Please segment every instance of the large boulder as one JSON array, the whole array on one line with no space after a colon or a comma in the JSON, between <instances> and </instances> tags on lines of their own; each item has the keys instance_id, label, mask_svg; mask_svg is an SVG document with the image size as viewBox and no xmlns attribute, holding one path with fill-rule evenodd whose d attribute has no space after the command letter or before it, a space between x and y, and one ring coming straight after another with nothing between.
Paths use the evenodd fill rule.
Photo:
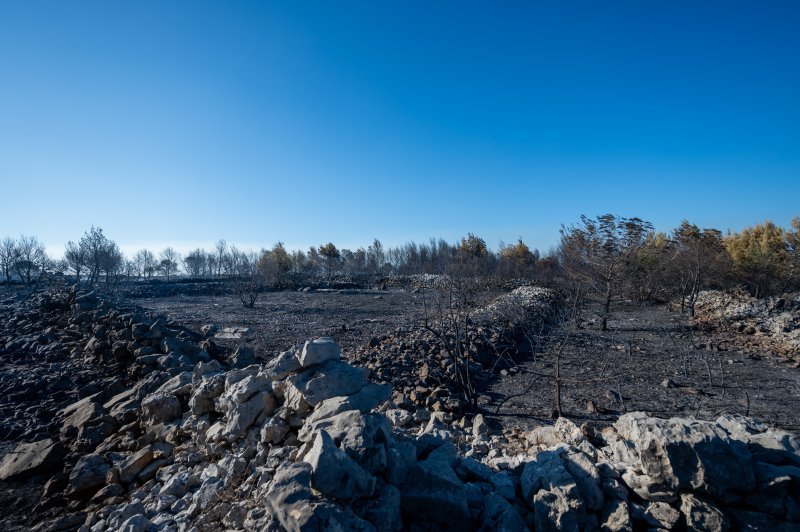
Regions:
<instances>
[{"instance_id":1,"label":"large boulder","mask_svg":"<svg viewBox=\"0 0 800 532\"><path fill-rule=\"evenodd\" d=\"M484 506L483 511L480 516L480 520L482 525L482 530L518 531L527 529L527 525L517 510L503 497L495 493L490 492L484 496Z\"/></svg>"},{"instance_id":2,"label":"large boulder","mask_svg":"<svg viewBox=\"0 0 800 532\"><path fill-rule=\"evenodd\" d=\"M70 473L67 494L71 498L81 498L90 496L99 489L106 484L106 475L111 467L103 456L96 454L91 454L83 457L78 461Z\"/></svg>"},{"instance_id":3,"label":"large boulder","mask_svg":"<svg viewBox=\"0 0 800 532\"><path fill-rule=\"evenodd\" d=\"M470 518L466 488L446 460L429 459L412 465L401 487L401 508L408 519L429 526L449 530L464 530L469 528Z\"/></svg>"},{"instance_id":4,"label":"large boulder","mask_svg":"<svg viewBox=\"0 0 800 532\"><path fill-rule=\"evenodd\" d=\"M666 420L650 417L640 412L622 415L614 426L620 436L632 444L638 458L632 466L672 493L689 490L703 492L715 497L735 496L732 492L750 492L755 486L755 477L752 464L752 456L745 443L731 438L728 433L715 423L679 418Z\"/></svg>"},{"instance_id":5,"label":"large boulder","mask_svg":"<svg viewBox=\"0 0 800 532\"><path fill-rule=\"evenodd\" d=\"M298 436L301 441L311 441L319 431L326 431L342 450L372 474L380 474L387 470L388 462L388 449L393 441L391 426L384 416L377 414L364 415L355 410L340 413L327 418L306 423L299 432Z\"/></svg>"},{"instance_id":6,"label":"large boulder","mask_svg":"<svg viewBox=\"0 0 800 532\"><path fill-rule=\"evenodd\" d=\"M143 416L146 422L150 424L155 424L172 421L182 416L182 410L180 401L176 396L170 393L159 393L150 394L142 400L142 406Z\"/></svg>"},{"instance_id":7,"label":"large boulder","mask_svg":"<svg viewBox=\"0 0 800 532\"><path fill-rule=\"evenodd\" d=\"M278 468L266 494L266 502L272 515L276 517L282 528L290 532L326 530L366 530L375 529L368 523L358 518L350 511L328 503L317 501L311 492L312 468L310 464L303 462L282 465Z\"/></svg>"},{"instance_id":8,"label":"large boulder","mask_svg":"<svg viewBox=\"0 0 800 532\"><path fill-rule=\"evenodd\" d=\"M228 420L222 435L224 439L232 442L242 436L259 418L263 418L270 415L274 412L276 404L275 399L269 391L262 391L257 393L245 402L237 406L232 410L228 412Z\"/></svg>"},{"instance_id":9,"label":"large boulder","mask_svg":"<svg viewBox=\"0 0 800 532\"><path fill-rule=\"evenodd\" d=\"M119 480L126 484L132 482L136 477L145 467L151 463L154 457L153 446L148 446L131 455L119 464Z\"/></svg>"},{"instance_id":10,"label":"large boulder","mask_svg":"<svg viewBox=\"0 0 800 532\"><path fill-rule=\"evenodd\" d=\"M234 383L230 383L230 374L228 377L224 393L219 397L217 401L220 411L225 412L233 411L259 393L271 391L271 384L269 379L264 375L256 373L248 375Z\"/></svg>"},{"instance_id":11,"label":"large boulder","mask_svg":"<svg viewBox=\"0 0 800 532\"><path fill-rule=\"evenodd\" d=\"M313 446L303 460L312 466L312 486L321 493L332 498L346 500L352 500L363 497L370 497L376 492L377 480L345 453L338 448L328 433L324 431L318 431Z\"/></svg>"},{"instance_id":12,"label":"large boulder","mask_svg":"<svg viewBox=\"0 0 800 532\"><path fill-rule=\"evenodd\" d=\"M535 511L537 529L550 530L575 528L583 519L584 511L584 504L577 482L564 465L563 456L567 450L564 446L550 451L539 452L535 459L525 464L520 479L521 490L525 503ZM591 477L584 479L586 486L591 485ZM581 475L585 473L581 468Z\"/></svg>"},{"instance_id":13,"label":"large boulder","mask_svg":"<svg viewBox=\"0 0 800 532\"><path fill-rule=\"evenodd\" d=\"M29 474L45 471L59 465L64 455L64 449L60 444L50 439L45 439L32 443L20 443L5 455L0 463L0 480L7 480Z\"/></svg>"},{"instance_id":14,"label":"large boulder","mask_svg":"<svg viewBox=\"0 0 800 532\"><path fill-rule=\"evenodd\" d=\"M266 374L273 380L281 380L302 368L302 366L294 350L289 350L282 353L270 360L265 366Z\"/></svg>"},{"instance_id":15,"label":"large boulder","mask_svg":"<svg viewBox=\"0 0 800 532\"><path fill-rule=\"evenodd\" d=\"M189 401L189 406L193 414L197 415L201 415L208 412L213 412L215 408L215 404L214 400L220 396L224 392L225 381L223 375L216 375L209 378L203 378L194 389Z\"/></svg>"},{"instance_id":16,"label":"large boulder","mask_svg":"<svg viewBox=\"0 0 800 532\"><path fill-rule=\"evenodd\" d=\"M297 412L303 412L327 399L339 396L349 396L361 390L367 383L368 369L364 368L356 368L344 362L336 360L331 360L318 366L288 378L285 389L286 405Z\"/></svg>"},{"instance_id":17,"label":"large boulder","mask_svg":"<svg viewBox=\"0 0 800 532\"><path fill-rule=\"evenodd\" d=\"M341 348L331 337L322 337L312 341L305 342L304 346L298 358L299 362L302 367L307 367L325 362L331 360L339 360L341 356Z\"/></svg>"},{"instance_id":18,"label":"large boulder","mask_svg":"<svg viewBox=\"0 0 800 532\"><path fill-rule=\"evenodd\" d=\"M76 437L81 428L92 423L103 416L108 414L108 410L99 402L99 393L98 395L87 397L65 408L61 413L64 418L62 425L61 432L62 437L67 438L72 438Z\"/></svg>"},{"instance_id":19,"label":"large boulder","mask_svg":"<svg viewBox=\"0 0 800 532\"><path fill-rule=\"evenodd\" d=\"M681 509L688 529L703 532L725 532L730 529L730 524L727 517L715 506L710 502L702 500L692 494L681 494Z\"/></svg>"}]
</instances>

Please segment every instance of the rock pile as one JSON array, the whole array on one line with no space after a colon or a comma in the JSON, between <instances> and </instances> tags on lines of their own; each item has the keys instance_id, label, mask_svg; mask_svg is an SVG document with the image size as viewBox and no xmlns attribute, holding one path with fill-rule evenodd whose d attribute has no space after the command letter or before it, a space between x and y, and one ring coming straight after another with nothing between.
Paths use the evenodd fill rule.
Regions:
<instances>
[{"instance_id":1,"label":"rock pile","mask_svg":"<svg viewBox=\"0 0 800 532\"><path fill-rule=\"evenodd\" d=\"M284 352L263 365L244 350L230 359L235 365L209 356L207 341L187 339L160 320L144 323L132 317L120 319L125 331L114 334L138 345L131 354L134 361L147 356L149 370L120 389L100 390L61 409L46 436L20 444L0 460L0 479L17 478L35 472L52 472L37 513L48 518L39 528L49 530L369 530L680 529L725 530L729 528L796 529L800 524L800 439L789 433L772 430L749 419L724 415L713 422L688 419L656 419L641 413L627 414L600 433L560 418L554 425L506 435L493 435L481 416L454 418L446 412L432 412L398 400L390 385L370 382L368 369L346 363L336 342L324 337ZM99 310L72 306L73 317Z\"/></svg>"},{"instance_id":2,"label":"rock pile","mask_svg":"<svg viewBox=\"0 0 800 532\"><path fill-rule=\"evenodd\" d=\"M422 327L413 327L399 329L371 340L368 345L352 353L350 360L353 364L368 367L377 381L391 383L396 391L395 401L408 407L415 405L436 412L460 413L466 408L455 381L455 365L450 354L443 347L440 338L433 332ZM501 358L498 354L525 350L527 345L518 346L521 326L540 334L557 321L560 302L556 293L548 289L527 286L518 288L471 314L471 326L468 330L470 371L479 390L484 388L494 372L516 371L509 358ZM429 276L440 280L442 276Z\"/></svg>"},{"instance_id":3,"label":"rock pile","mask_svg":"<svg viewBox=\"0 0 800 532\"><path fill-rule=\"evenodd\" d=\"M800 361L800 296L763 299L753 298L746 294L717 291L705 291L700 294L695 305L695 319L698 324L712 328L738 333L743 344L756 349L767 348L780 355Z\"/></svg>"},{"instance_id":4,"label":"rock pile","mask_svg":"<svg viewBox=\"0 0 800 532\"><path fill-rule=\"evenodd\" d=\"M89 396L106 400L127 388L129 384L157 369L192 367L196 362L209 359L208 352L197 344L198 337L178 325L137 312L135 308L113 305L94 294L65 289L40 293L28 298L13 298L0 302L0 436L0 440L28 439L50 430L53 417L66 405ZM82 421L75 417L74 427L81 427ZM102 432L92 433L91 438L102 438Z\"/></svg>"},{"instance_id":5,"label":"rock pile","mask_svg":"<svg viewBox=\"0 0 800 532\"><path fill-rule=\"evenodd\" d=\"M488 429L478 416L461 441L445 415L435 412L425 424L412 427L414 415L389 402L389 386L369 383L366 371L341 362L337 344L324 338L286 352L267 364L223 371L217 362L197 363L192 371L178 371L147 393L136 387L102 404L89 399L65 410L60 443L44 441L32 446L25 443L3 460L0 471L21 474L25 463L38 468L49 460L54 446L76 447L69 430L79 418L81 427L116 426L98 446L53 478L46 488L53 498L65 498L71 511L46 524L51 529L81 527L85 530L358 529L365 530L436 529L576 529L630 530L634 527L724 530L731 526L796 527L800 520L800 441L794 435L770 430L747 419L724 416L713 422L682 419L660 420L639 413L627 414L600 435L581 429L565 419L522 435L527 448L483 454L479 444L486 442ZM142 396L134 421L125 420L132 398Z\"/></svg>"}]
</instances>

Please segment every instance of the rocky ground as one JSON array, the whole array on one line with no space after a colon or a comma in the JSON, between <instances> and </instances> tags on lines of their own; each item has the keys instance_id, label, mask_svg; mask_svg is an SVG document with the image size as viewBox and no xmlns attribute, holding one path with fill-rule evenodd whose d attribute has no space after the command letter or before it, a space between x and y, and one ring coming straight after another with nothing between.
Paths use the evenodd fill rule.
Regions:
<instances>
[{"instance_id":1,"label":"rocky ground","mask_svg":"<svg viewBox=\"0 0 800 532\"><path fill-rule=\"evenodd\" d=\"M753 337L723 329L693 326L687 317L667 311L665 307L627 303L615 307L606 333L589 326L572 331L567 339L563 333L545 344L535 360L523 360L515 372L492 382L485 406L487 417L502 426L519 426L530 428L548 421L555 406L554 356L564 342L561 365L563 411L568 417L598 426L610 423L627 411L643 411L659 417L688 416L711 420L722 414L751 415L777 426L796 431L800 430L800 414L796 407L800 398L800 373L790 361L763 346L755 349L750 341Z\"/></svg>"},{"instance_id":2,"label":"rocky ground","mask_svg":"<svg viewBox=\"0 0 800 532\"><path fill-rule=\"evenodd\" d=\"M756 299L742 293L729 293L717 291L707 291L701 293L695 306L695 322L705 330L712 331L734 336L738 345L749 351L757 353L767 351L771 357L782 359L796 366L800 365L800 294L796 294L766 299Z\"/></svg>"},{"instance_id":3,"label":"rocky ground","mask_svg":"<svg viewBox=\"0 0 800 532\"><path fill-rule=\"evenodd\" d=\"M322 335L334 337L346 350L367 344L371 338L401 327L408 327L425 316L420 294L400 289L387 290L343 289L329 290L269 292L261 295L254 308L246 309L236 295L215 295L142 298L134 300L141 307L180 322L186 326L198 331L205 325L215 324L222 328L246 329L240 338L228 343L235 345L245 344L258 351L276 353L296 343Z\"/></svg>"},{"instance_id":4,"label":"rocky ground","mask_svg":"<svg viewBox=\"0 0 800 532\"><path fill-rule=\"evenodd\" d=\"M735 355L714 333L692 333L682 320L656 309L618 314L608 335L581 330L568 334L576 353L562 356L565 384L565 417L553 423L545 413L553 406L547 358L558 341L541 343L530 366L496 354L494 347L508 344L509 315L494 306L473 316L479 325L471 341L470 364L498 377L487 378L479 403L486 415L471 413L452 401L453 362L399 310L389 330L328 322L322 330L355 331L344 351L329 337L299 345L296 335L276 357L273 348L253 350L255 344L306 330L302 319L272 336L252 323L226 322L226 313L198 315L187 323L149 310L66 289L57 292L13 295L0 305L0 407L5 452L0 463L0 528L61 530L378 529L598 529L796 529L800 520L800 443L795 435L740 416L736 404L714 415L681 396L732 396L744 378L733 367L748 365L745 359L724 360L719 374L702 350L720 357ZM526 303L526 317L543 335L556 302L547 291L523 290L515 294ZM593 388L587 398L571 392L586 375L613 371L616 382L602 400ZM502 386L525 383L526 395L538 398L522 409ZM752 370L763 376L791 374L794 368L763 363ZM346 292L317 294L330 308L309 315L335 314L334 298L352 296ZM635 390L663 378L654 397L633 397ZM662 420L634 410L643 407L666 418L674 415L671 405L684 415ZM345 316L369 315L352 300ZM372 304L384 304L387 294L362 294ZM674 350L652 342L666 333ZM712 379L702 386L703 370L712 367ZM594 411L581 416L580 409L591 399ZM792 413L780 411L784 427ZM751 414L761 407L751 398Z\"/></svg>"}]
</instances>

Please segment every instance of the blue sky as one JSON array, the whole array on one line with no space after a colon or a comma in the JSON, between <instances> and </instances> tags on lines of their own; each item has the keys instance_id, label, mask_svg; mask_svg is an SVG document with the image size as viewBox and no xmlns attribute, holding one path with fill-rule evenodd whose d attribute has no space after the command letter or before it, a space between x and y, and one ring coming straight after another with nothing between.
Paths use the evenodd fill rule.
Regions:
<instances>
[{"instance_id":1,"label":"blue sky","mask_svg":"<svg viewBox=\"0 0 800 532\"><path fill-rule=\"evenodd\" d=\"M800 206L800 2L179 2L37 2L4 0L0 12L0 235L36 234L54 255L91 225L99 225L124 248L209 245L221 237L253 248L283 240L291 248L332 241L341 247L355 247L380 237L387 245L439 236L453 240L472 230L493 245L520 237L542 250L557 242L560 224L576 222L580 215L610 212L646 218L665 231L687 218L701 226L734 229L769 218L785 226Z\"/></svg>"}]
</instances>

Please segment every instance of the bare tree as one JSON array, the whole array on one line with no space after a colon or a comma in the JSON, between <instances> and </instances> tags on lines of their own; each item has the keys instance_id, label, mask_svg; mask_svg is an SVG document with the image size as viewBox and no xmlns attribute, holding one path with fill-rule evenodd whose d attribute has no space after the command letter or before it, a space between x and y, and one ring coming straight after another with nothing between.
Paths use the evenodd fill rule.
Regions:
<instances>
[{"instance_id":1,"label":"bare tree","mask_svg":"<svg viewBox=\"0 0 800 532\"><path fill-rule=\"evenodd\" d=\"M168 281L172 273L176 273L178 270L180 255L173 247L168 247L161 251L159 264L160 268L164 273Z\"/></svg>"},{"instance_id":2,"label":"bare tree","mask_svg":"<svg viewBox=\"0 0 800 532\"><path fill-rule=\"evenodd\" d=\"M324 258L325 264L326 276L329 283L330 281L334 270L341 258L341 253L332 242L327 242L329 243L319 246L318 253Z\"/></svg>"},{"instance_id":3,"label":"bare tree","mask_svg":"<svg viewBox=\"0 0 800 532\"><path fill-rule=\"evenodd\" d=\"M32 280L32 275L35 271L41 273L43 265L47 258L43 244L35 237L22 235L19 239L16 246L17 256L15 264L15 268L19 276L26 284L30 284Z\"/></svg>"},{"instance_id":4,"label":"bare tree","mask_svg":"<svg viewBox=\"0 0 800 532\"><path fill-rule=\"evenodd\" d=\"M701 229L685 220L672 233L672 254L667 270L668 277L667 281L671 286L673 294L679 298L681 311L688 311L690 315L694 315L694 305L701 290L709 288L722 281L731 267L729 256L725 248L721 232L713 229Z\"/></svg>"},{"instance_id":5,"label":"bare tree","mask_svg":"<svg viewBox=\"0 0 800 532\"><path fill-rule=\"evenodd\" d=\"M365 265L367 272L374 275L381 272L385 264L385 254L382 243L376 238L370 246L366 249Z\"/></svg>"},{"instance_id":6,"label":"bare tree","mask_svg":"<svg viewBox=\"0 0 800 532\"><path fill-rule=\"evenodd\" d=\"M213 258L214 256L214 262L216 266L216 275L221 277L224 266L227 262L228 248L227 242L223 239L221 239L216 243Z\"/></svg>"},{"instance_id":7,"label":"bare tree","mask_svg":"<svg viewBox=\"0 0 800 532\"><path fill-rule=\"evenodd\" d=\"M91 227L83 236L77 245L79 249L72 249L75 253L73 257L76 261L82 261L89 272L89 286L95 286L103 274L114 277L117 273L123 262L122 254L116 244L105 236L101 228ZM106 279L108 285L112 283L113 279ZM73 269L78 264L73 264Z\"/></svg>"},{"instance_id":8,"label":"bare tree","mask_svg":"<svg viewBox=\"0 0 800 532\"><path fill-rule=\"evenodd\" d=\"M149 278L156 271L157 263L154 254L150 251L146 249L142 249L137 251L133 258L133 262L136 264L136 268L140 276Z\"/></svg>"},{"instance_id":9,"label":"bare tree","mask_svg":"<svg viewBox=\"0 0 800 532\"><path fill-rule=\"evenodd\" d=\"M15 264L18 258L18 252L16 242L11 237L5 237L0 244L0 267L5 278L6 282L10 282L14 267Z\"/></svg>"},{"instance_id":10,"label":"bare tree","mask_svg":"<svg viewBox=\"0 0 800 532\"><path fill-rule=\"evenodd\" d=\"M270 260L266 260L262 263L255 252L242 252L233 248L232 253L235 252L236 258L237 270L232 278L232 282L235 290L244 306L248 308L254 308L258 298L266 289L268 272L267 268L271 269L271 265L276 264Z\"/></svg>"},{"instance_id":11,"label":"bare tree","mask_svg":"<svg viewBox=\"0 0 800 532\"><path fill-rule=\"evenodd\" d=\"M124 271L125 262L125 258L116 243L109 241L102 252L99 263L101 271L105 278L106 287L112 287L116 285Z\"/></svg>"},{"instance_id":12,"label":"bare tree","mask_svg":"<svg viewBox=\"0 0 800 532\"><path fill-rule=\"evenodd\" d=\"M76 278L76 282L80 283L82 270L87 266L87 248L71 241L67 243L64 256L70 270L74 272Z\"/></svg>"},{"instance_id":13,"label":"bare tree","mask_svg":"<svg viewBox=\"0 0 800 532\"><path fill-rule=\"evenodd\" d=\"M651 224L638 218L625 218L608 214L592 219L582 215L580 226L562 227L560 251L565 269L580 283L587 283L589 294L602 304L601 330L606 331L612 301L623 293L624 286L635 263L634 259L638 251L644 243L648 234L653 230Z\"/></svg>"},{"instance_id":14,"label":"bare tree","mask_svg":"<svg viewBox=\"0 0 800 532\"><path fill-rule=\"evenodd\" d=\"M186 272L191 276L197 277L201 275L205 268L207 261L207 254L203 249L197 248L186 255L183 260Z\"/></svg>"}]
</instances>

